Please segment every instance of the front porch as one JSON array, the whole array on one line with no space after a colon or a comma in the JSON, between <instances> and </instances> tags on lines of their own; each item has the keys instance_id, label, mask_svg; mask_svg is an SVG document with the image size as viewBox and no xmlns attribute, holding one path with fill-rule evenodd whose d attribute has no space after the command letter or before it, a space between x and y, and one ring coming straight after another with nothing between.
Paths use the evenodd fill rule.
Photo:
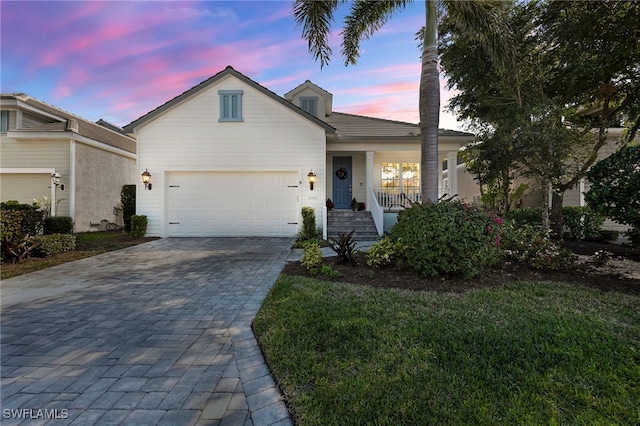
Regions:
<instances>
[{"instance_id":1,"label":"front porch","mask_svg":"<svg viewBox=\"0 0 640 426\"><path fill-rule=\"evenodd\" d=\"M397 212L413 203L422 201L420 186L420 154L414 145L409 149L399 151L397 144L393 152L385 149L362 151L351 150L327 152L327 170L326 195L336 209L350 209L354 198L356 203L364 205L366 211L370 213L379 236L388 230L396 220ZM445 147L449 150L440 152L439 164L454 164L456 173L449 173L449 167L439 169L439 198L452 198L458 193L457 178L458 151L461 144L457 143ZM329 233L333 232L326 219L322 229L327 229ZM329 212L325 210L325 219Z\"/></svg>"}]
</instances>

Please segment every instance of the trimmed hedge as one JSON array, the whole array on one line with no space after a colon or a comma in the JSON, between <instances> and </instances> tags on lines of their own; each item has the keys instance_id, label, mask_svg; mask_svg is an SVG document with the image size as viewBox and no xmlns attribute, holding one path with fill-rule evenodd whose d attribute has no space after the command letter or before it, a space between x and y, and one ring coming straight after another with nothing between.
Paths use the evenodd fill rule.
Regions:
<instances>
[{"instance_id":1,"label":"trimmed hedge","mask_svg":"<svg viewBox=\"0 0 640 426\"><path fill-rule=\"evenodd\" d=\"M131 234L132 238L137 239L142 238L146 234L147 226L147 216L143 215L133 215L131 218Z\"/></svg>"},{"instance_id":2,"label":"trimmed hedge","mask_svg":"<svg viewBox=\"0 0 640 426\"><path fill-rule=\"evenodd\" d=\"M69 234L59 234L54 234L35 236L30 239L30 243L33 248L33 256L46 257L75 250L76 246L76 239L75 235Z\"/></svg>"},{"instance_id":3,"label":"trimmed hedge","mask_svg":"<svg viewBox=\"0 0 640 426\"><path fill-rule=\"evenodd\" d=\"M136 214L136 185L123 185L121 192L121 201L123 216L124 231L127 233L131 233L131 220L132 216Z\"/></svg>"},{"instance_id":4,"label":"trimmed hedge","mask_svg":"<svg viewBox=\"0 0 640 426\"><path fill-rule=\"evenodd\" d=\"M69 234L73 233L73 228L74 224L72 218L67 216L59 216L55 217L47 217L44 221L44 235L59 234Z\"/></svg>"}]
</instances>

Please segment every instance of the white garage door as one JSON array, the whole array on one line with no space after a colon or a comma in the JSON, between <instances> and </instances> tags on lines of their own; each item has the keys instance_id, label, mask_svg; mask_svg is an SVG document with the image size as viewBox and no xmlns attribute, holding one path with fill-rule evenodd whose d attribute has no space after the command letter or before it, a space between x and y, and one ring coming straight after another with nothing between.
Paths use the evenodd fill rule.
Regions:
<instances>
[{"instance_id":1,"label":"white garage door","mask_svg":"<svg viewBox=\"0 0 640 426\"><path fill-rule=\"evenodd\" d=\"M44 196L51 197L51 191L50 187L51 183L51 178L49 174L22 174L4 173L0 175L1 188L0 191L1 201L16 200L22 203L31 204L34 198L41 198Z\"/></svg>"},{"instance_id":2,"label":"white garage door","mask_svg":"<svg viewBox=\"0 0 640 426\"><path fill-rule=\"evenodd\" d=\"M296 236L297 230L299 181L295 172L196 172L192 173L168 173L168 224L169 236L182 236L186 237L209 236Z\"/></svg>"}]
</instances>

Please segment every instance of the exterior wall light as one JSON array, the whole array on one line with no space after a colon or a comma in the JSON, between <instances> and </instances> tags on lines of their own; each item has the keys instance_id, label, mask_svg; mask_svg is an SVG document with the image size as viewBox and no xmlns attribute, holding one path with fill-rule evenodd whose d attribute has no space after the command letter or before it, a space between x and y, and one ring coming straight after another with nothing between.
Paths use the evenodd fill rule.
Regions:
<instances>
[{"instance_id":1,"label":"exterior wall light","mask_svg":"<svg viewBox=\"0 0 640 426\"><path fill-rule=\"evenodd\" d=\"M307 176L309 185L310 185L310 190L312 190L314 189L314 185L316 181L316 174L311 170Z\"/></svg>"},{"instance_id":2,"label":"exterior wall light","mask_svg":"<svg viewBox=\"0 0 640 426\"><path fill-rule=\"evenodd\" d=\"M151 190L152 188L152 184L150 183L151 175L148 171L148 169L145 169L145 172L142 173L142 180L145 187L145 189Z\"/></svg>"}]
</instances>

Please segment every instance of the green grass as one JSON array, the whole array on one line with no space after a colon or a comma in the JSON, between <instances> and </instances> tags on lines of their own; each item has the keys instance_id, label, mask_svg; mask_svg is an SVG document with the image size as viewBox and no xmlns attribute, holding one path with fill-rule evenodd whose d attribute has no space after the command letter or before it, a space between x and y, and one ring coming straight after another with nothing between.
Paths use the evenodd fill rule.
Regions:
<instances>
[{"instance_id":1,"label":"green grass","mask_svg":"<svg viewBox=\"0 0 640 426\"><path fill-rule=\"evenodd\" d=\"M639 297L615 293L604 293L577 286L555 283L519 282L503 287L455 294L377 289L282 275L277 281L254 322L254 328L271 369L284 392L296 421L302 425L355 424L450 424L461 425L532 424L640 424L640 301Z\"/></svg>"}]
</instances>

